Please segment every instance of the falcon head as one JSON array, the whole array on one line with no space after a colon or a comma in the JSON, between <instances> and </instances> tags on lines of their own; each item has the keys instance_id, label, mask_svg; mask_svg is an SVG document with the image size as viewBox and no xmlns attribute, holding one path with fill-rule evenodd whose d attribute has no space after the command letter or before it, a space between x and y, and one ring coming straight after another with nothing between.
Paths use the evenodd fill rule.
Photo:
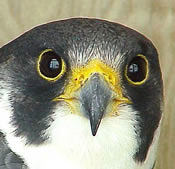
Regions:
<instances>
[{"instance_id":1,"label":"falcon head","mask_svg":"<svg viewBox=\"0 0 175 169\"><path fill-rule=\"evenodd\" d=\"M157 52L151 41L139 33L129 28L119 24L97 19L75 18L50 23L39 26L25 33L0 49L0 129L4 134L10 148L23 159L30 169L46 169L50 168L55 169L59 167L69 169L152 169L155 159L156 149L158 141L163 99L162 98L163 92L162 77Z\"/></svg>"}]
</instances>

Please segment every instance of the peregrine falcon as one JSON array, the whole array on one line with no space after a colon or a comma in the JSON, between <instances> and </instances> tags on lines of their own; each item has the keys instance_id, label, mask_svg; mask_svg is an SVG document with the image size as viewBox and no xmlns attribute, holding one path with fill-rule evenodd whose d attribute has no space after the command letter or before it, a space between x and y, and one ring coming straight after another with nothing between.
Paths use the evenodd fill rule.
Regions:
<instances>
[{"instance_id":1,"label":"peregrine falcon","mask_svg":"<svg viewBox=\"0 0 175 169\"><path fill-rule=\"evenodd\" d=\"M152 169L154 166L160 130L160 124L162 115L163 95L163 84L158 55L157 51L152 42L143 35L128 27L115 23L99 19L81 18L72 18L53 22L41 25L25 33L16 39L0 48L0 169Z\"/></svg>"}]
</instances>

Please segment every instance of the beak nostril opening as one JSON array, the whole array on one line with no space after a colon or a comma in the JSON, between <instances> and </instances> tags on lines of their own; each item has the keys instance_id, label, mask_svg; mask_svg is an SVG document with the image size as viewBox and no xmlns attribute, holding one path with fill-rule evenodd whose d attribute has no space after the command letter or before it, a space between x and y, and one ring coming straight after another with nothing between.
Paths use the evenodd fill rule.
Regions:
<instances>
[{"instance_id":1,"label":"beak nostril opening","mask_svg":"<svg viewBox=\"0 0 175 169\"><path fill-rule=\"evenodd\" d=\"M79 81L82 82L84 79L84 75L82 73L79 77Z\"/></svg>"},{"instance_id":2,"label":"beak nostril opening","mask_svg":"<svg viewBox=\"0 0 175 169\"><path fill-rule=\"evenodd\" d=\"M99 127L101 121L103 117L106 113L106 109L111 98L112 94L112 92L103 77L102 79L99 73L93 73L92 75L87 81L84 85L80 92L80 98L82 105L81 109L82 109L85 114L85 116L89 118L90 119L91 129L92 135L95 136Z\"/></svg>"}]
</instances>

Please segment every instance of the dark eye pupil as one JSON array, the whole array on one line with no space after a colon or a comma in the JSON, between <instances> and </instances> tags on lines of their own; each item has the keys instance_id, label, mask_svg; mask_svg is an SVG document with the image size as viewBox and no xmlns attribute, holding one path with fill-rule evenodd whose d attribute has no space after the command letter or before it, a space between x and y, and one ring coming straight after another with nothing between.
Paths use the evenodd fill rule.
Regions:
<instances>
[{"instance_id":1,"label":"dark eye pupil","mask_svg":"<svg viewBox=\"0 0 175 169\"><path fill-rule=\"evenodd\" d=\"M45 53L42 56L42 58L40 62L40 70L42 74L49 78L53 78L57 76L58 76L62 69L62 61L60 57L55 53L53 51L49 51Z\"/></svg>"},{"instance_id":2,"label":"dark eye pupil","mask_svg":"<svg viewBox=\"0 0 175 169\"><path fill-rule=\"evenodd\" d=\"M146 77L147 71L147 64L144 58L138 56L136 57L130 62L128 66L127 75L130 80L134 82L139 82L143 81Z\"/></svg>"}]
</instances>

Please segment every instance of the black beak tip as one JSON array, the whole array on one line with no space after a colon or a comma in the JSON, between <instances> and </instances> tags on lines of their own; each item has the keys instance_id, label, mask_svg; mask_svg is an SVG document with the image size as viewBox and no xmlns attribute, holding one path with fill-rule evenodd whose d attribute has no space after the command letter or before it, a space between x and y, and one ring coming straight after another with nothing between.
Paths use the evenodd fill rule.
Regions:
<instances>
[{"instance_id":1,"label":"black beak tip","mask_svg":"<svg viewBox=\"0 0 175 169\"><path fill-rule=\"evenodd\" d=\"M92 130L92 135L95 136L97 132L97 130Z\"/></svg>"},{"instance_id":2,"label":"black beak tip","mask_svg":"<svg viewBox=\"0 0 175 169\"><path fill-rule=\"evenodd\" d=\"M96 123L91 123L91 131L93 136L96 136L100 123L101 119L100 121L97 122L99 123L94 124Z\"/></svg>"}]
</instances>

